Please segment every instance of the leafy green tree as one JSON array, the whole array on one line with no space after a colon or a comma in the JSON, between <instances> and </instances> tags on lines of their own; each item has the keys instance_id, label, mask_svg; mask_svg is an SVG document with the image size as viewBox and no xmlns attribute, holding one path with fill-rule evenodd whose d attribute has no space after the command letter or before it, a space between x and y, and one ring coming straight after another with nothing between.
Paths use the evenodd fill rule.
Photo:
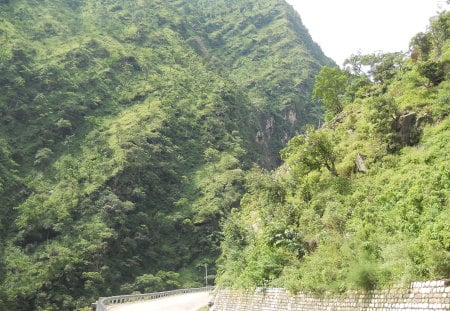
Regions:
<instances>
[{"instance_id":1,"label":"leafy green tree","mask_svg":"<svg viewBox=\"0 0 450 311\"><path fill-rule=\"evenodd\" d=\"M419 59L423 60L428 59L430 53L432 49L431 35L427 31L427 33L420 32L411 39L410 43L410 47L412 50L412 56L413 60L417 60Z\"/></svg>"},{"instance_id":2,"label":"leafy green tree","mask_svg":"<svg viewBox=\"0 0 450 311\"><path fill-rule=\"evenodd\" d=\"M398 143L397 144L396 134L394 130L394 123L399 113L397 105L394 98L387 96L381 96L379 97L372 98L369 100L370 106L370 110L368 113L368 118L372 125L374 133L379 141L385 145L388 151L397 151L400 147Z\"/></svg>"},{"instance_id":3,"label":"leafy green tree","mask_svg":"<svg viewBox=\"0 0 450 311\"><path fill-rule=\"evenodd\" d=\"M439 56L442 54L443 48L446 42L450 35L449 25L450 23L450 12L445 11L432 21L430 29L430 33L434 44L434 49L436 50L436 54Z\"/></svg>"},{"instance_id":4,"label":"leafy green tree","mask_svg":"<svg viewBox=\"0 0 450 311\"><path fill-rule=\"evenodd\" d=\"M443 68L443 65L439 62L428 60L429 61L424 61L419 63L418 66L418 70L420 74L428 79L430 85L436 86L440 83L445 80L445 72Z\"/></svg>"},{"instance_id":5,"label":"leafy green tree","mask_svg":"<svg viewBox=\"0 0 450 311\"><path fill-rule=\"evenodd\" d=\"M155 275L151 274L144 274L136 277L133 283L127 284L122 285L122 291L126 293L138 292L142 293L146 293L157 292L165 290L172 290L180 287L179 274L171 271L167 272L163 271L158 271Z\"/></svg>"},{"instance_id":6,"label":"leafy green tree","mask_svg":"<svg viewBox=\"0 0 450 311\"><path fill-rule=\"evenodd\" d=\"M313 93L314 98L320 99L324 104L327 111L334 115L342 111L343 107L343 97L347 83L349 79L349 74L348 72L337 67L330 67L325 66L321 70L317 76L314 86Z\"/></svg>"},{"instance_id":7,"label":"leafy green tree","mask_svg":"<svg viewBox=\"0 0 450 311\"><path fill-rule=\"evenodd\" d=\"M281 151L281 155L283 160L300 168L303 173L306 174L314 170L319 170L322 168L326 168L332 175L337 176L338 174L335 165L338 155L335 149L335 143L331 131L324 129L315 130L311 127L309 127L304 135L299 135L295 137L289 142L288 146Z\"/></svg>"},{"instance_id":8,"label":"leafy green tree","mask_svg":"<svg viewBox=\"0 0 450 311\"><path fill-rule=\"evenodd\" d=\"M53 154L53 152L50 148L44 147L46 148L39 149L36 154L35 157L34 165L46 164L45 163L50 159Z\"/></svg>"},{"instance_id":9,"label":"leafy green tree","mask_svg":"<svg viewBox=\"0 0 450 311\"><path fill-rule=\"evenodd\" d=\"M365 76L373 81L381 84L393 78L400 67L404 60L404 54L395 52L397 53L377 53L362 55L361 54L353 55L345 60L344 65L346 67L353 73L360 76Z\"/></svg>"}]
</instances>

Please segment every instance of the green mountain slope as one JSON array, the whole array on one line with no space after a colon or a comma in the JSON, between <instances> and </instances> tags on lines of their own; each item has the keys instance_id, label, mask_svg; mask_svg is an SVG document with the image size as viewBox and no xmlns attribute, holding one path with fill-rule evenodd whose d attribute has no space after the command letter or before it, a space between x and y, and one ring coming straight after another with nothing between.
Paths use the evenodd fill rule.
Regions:
<instances>
[{"instance_id":1,"label":"green mountain slope","mask_svg":"<svg viewBox=\"0 0 450 311\"><path fill-rule=\"evenodd\" d=\"M347 70L324 67L317 77L313 93L327 106L327 122L318 129L310 128L302 135L294 137L281 152L284 163L272 173L256 168L246 177L248 190L241 202L241 208L233 210L225 223L218 283L224 286L250 287L255 286L278 286L298 290L319 292L382 288L394 285L405 285L412 281L450 277L450 133L449 104L450 84L449 13L445 12L434 19L427 32L418 34L411 40L412 54L354 55L346 62Z\"/></svg>"},{"instance_id":2,"label":"green mountain slope","mask_svg":"<svg viewBox=\"0 0 450 311\"><path fill-rule=\"evenodd\" d=\"M296 12L283 1L248 1L244 3L237 1L198 1L183 8L187 15L197 11L197 17L192 23L192 28L197 31L187 41L214 66L227 69L231 79L239 82L248 94L253 111L257 115L258 125L257 140L260 148L258 151L261 164L266 167L274 167L280 163L276 152L305 124L317 122L321 115L316 105L310 105L310 92L314 82L312 78L323 64L331 65L331 61L324 56L317 44L313 42L309 34L302 24ZM198 25L203 25L203 29L198 31Z\"/></svg>"},{"instance_id":3,"label":"green mountain slope","mask_svg":"<svg viewBox=\"0 0 450 311\"><path fill-rule=\"evenodd\" d=\"M0 308L19 310L70 310L89 305L96 297L135 291L153 291L203 284L204 263L210 264L210 273L215 273L214 263L220 252L220 222L232 207L237 207L242 196L245 171L255 162L273 168L279 161L278 152L282 145L309 122L315 123L322 113L311 97L314 77L323 65L332 64L312 41L294 10L283 1L123 1L94 1L72 0L49 1L15 0L0 2L0 257Z\"/></svg>"}]
</instances>

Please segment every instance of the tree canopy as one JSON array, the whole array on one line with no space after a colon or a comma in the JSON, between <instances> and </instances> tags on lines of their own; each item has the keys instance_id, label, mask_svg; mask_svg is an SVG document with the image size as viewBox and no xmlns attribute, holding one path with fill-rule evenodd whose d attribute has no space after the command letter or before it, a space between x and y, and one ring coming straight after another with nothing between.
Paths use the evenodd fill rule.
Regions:
<instances>
[{"instance_id":1,"label":"tree canopy","mask_svg":"<svg viewBox=\"0 0 450 311\"><path fill-rule=\"evenodd\" d=\"M344 103L343 102L343 96L345 92L345 88L350 77L347 71L342 70L338 67L323 67L317 76L314 87L313 92L314 97L322 101L327 111L328 111L334 115L339 113L342 111Z\"/></svg>"}]
</instances>

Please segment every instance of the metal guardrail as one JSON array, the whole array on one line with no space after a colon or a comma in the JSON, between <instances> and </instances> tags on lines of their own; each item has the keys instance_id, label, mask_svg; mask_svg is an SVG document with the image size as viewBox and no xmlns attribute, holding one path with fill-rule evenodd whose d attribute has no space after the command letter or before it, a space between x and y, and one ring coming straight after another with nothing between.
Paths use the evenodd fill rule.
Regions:
<instances>
[{"instance_id":1,"label":"metal guardrail","mask_svg":"<svg viewBox=\"0 0 450 311\"><path fill-rule=\"evenodd\" d=\"M100 297L95 306L95 311L107 311L107 306L114 304L122 304L127 303L138 302L160 298L169 296L199 292L212 291L214 290L214 286L209 286L207 287L195 288L185 289L181 289L169 291L152 293L142 294L122 295L118 296L106 297Z\"/></svg>"}]
</instances>

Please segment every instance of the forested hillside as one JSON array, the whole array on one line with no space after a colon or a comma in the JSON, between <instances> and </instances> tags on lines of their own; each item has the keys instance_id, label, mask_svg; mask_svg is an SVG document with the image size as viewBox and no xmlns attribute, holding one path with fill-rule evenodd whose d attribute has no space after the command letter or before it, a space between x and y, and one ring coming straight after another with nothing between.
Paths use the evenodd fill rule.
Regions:
<instances>
[{"instance_id":1,"label":"forested hillside","mask_svg":"<svg viewBox=\"0 0 450 311\"><path fill-rule=\"evenodd\" d=\"M320 293L327 291L342 292L348 290L382 288L407 284L412 281L450 278L450 14L445 12L433 19L427 32L417 34L411 41L411 52L407 54L396 53L352 56L346 61L345 68L325 67L318 74L313 93L326 106L326 122L319 128L309 127L304 134L294 137L280 153L284 163L272 172L256 168L246 175L247 192L241 201L240 209L233 209L225 223L218 281L219 285L241 287L268 286L285 287L295 292L299 290Z\"/></svg>"},{"instance_id":2,"label":"forested hillside","mask_svg":"<svg viewBox=\"0 0 450 311\"><path fill-rule=\"evenodd\" d=\"M145 0L131 1L92 0L2 0L0 8L0 310L72 310L87 306L98 297L136 291L144 292L203 285L204 263L214 275L221 240L220 221L233 208L238 208L243 193L246 171L256 163L268 169L278 166L280 148L295 134L302 132L307 122L316 124L322 114L317 100L311 98L315 76L323 65L333 65L313 41L292 8L282 0L216 1L175 0L171 1Z\"/></svg>"}]
</instances>

